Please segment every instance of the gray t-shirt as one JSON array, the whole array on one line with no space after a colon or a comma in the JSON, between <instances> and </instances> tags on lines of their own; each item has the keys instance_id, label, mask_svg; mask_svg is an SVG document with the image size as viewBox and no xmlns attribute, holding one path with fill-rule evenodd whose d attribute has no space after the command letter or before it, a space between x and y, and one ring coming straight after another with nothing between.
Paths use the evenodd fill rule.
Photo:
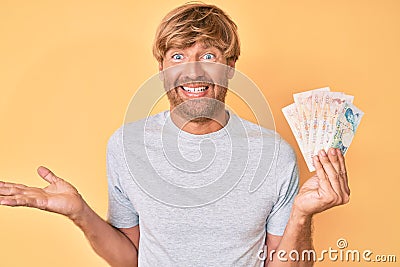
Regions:
<instances>
[{"instance_id":1,"label":"gray t-shirt","mask_svg":"<svg viewBox=\"0 0 400 267\"><path fill-rule=\"evenodd\" d=\"M171 120L169 111L164 111L148 118L122 126L109 138L107 150L107 168L109 191L109 200L108 221L117 228L129 228L140 224L139 259L139 266L262 266L263 262L257 257L265 242L266 232L276 235L283 235L289 216L294 198L298 191L299 180L295 154L292 149L276 132L260 127L229 112L230 119L225 127L218 131L203 135L196 135L181 131ZM168 191L167 183L189 190L180 195L180 191ZM218 183L224 173L234 183ZM208 194L191 192L201 187L209 188ZM189 201L183 201L189 192ZM222 186L224 194L217 192ZM175 147L170 140L177 140ZM196 171L193 167L204 166ZM217 187L206 187L217 183ZM216 191L220 197L215 198ZM161 188L154 189L158 184Z\"/></svg>"}]
</instances>

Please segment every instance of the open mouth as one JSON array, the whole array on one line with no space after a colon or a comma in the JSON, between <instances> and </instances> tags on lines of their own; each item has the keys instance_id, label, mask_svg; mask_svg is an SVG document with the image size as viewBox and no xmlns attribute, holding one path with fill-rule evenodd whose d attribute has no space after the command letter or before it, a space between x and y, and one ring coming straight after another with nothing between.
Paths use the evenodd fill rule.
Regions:
<instances>
[{"instance_id":1,"label":"open mouth","mask_svg":"<svg viewBox=\"0 0 400 267\"><path fill-rule=\"evenodd\" d=\"M210 84L203 84L205 83L200 84L196 83L191 83L193 84L184 84L178 87L180 88L184 91L185 95L192 96L196 96L198 97L206 95L207 91L210 87Z\"/></svg>"},{"instance_id":2,"label":"open mouth","mask_svg":"<svg viewBox=\"0 0 400 267\"><path fill-rule=\"evenodd\" d=\"M180 86L181 88L187 92L194 93L198 93L206 91L209 87L210 86L204 86L194 87Z\"/></svg>"}]
</instances>

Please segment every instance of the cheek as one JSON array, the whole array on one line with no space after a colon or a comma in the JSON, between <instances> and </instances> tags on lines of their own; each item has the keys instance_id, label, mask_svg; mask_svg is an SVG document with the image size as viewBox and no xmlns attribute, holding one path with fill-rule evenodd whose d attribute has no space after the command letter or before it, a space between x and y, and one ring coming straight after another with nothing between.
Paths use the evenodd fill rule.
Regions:
<instances>
[{"instance_id":1,"label":"cheek","mask_svg":"<svg viewBox=\"0 0 400 267\"><path fill-rule=\"evenodd\" d=\"M182 66L178 65L171 65L173 66L164 65L169 67L164 68L163 75L165 84L170 86L169 89L171 89L173 88L175 84L179 79L182 74Z\"/></svg>"},{"instance_id":2,"label":"cheek","mask_svg":"<svg viewBox=\"0 0 400 267\"><path fill-rule=\"evenodd\" d=\"M224 99L225 96L227 92L227 89L224 87L216 85L214 85L214 97L220 99Z\"/></svg>"},{"instance_id":3,"label":"cheek","mask_svg":"<svg viewBox=\"0 0 400 267\"><path fill-rule=\"evenodd\" d=\"M178 105L181 101L181 98L177 92L176 89L171 89L173 90L170 90L166 92L168 99L169 100L171 105L174 106Z\"/></svg>"},{"instance_id":4,"label":"cheek","mask_svg":"<svg viewBox=\"0 0 400 267\"><path fill-rule=\"evenodd\" d=\"M227 87L228 81L228 74L229 68L228 70L227 65L219 64L214 64L210 66L207 66L206 72L208 77L210 77L214 83L215 84L220 86Z\"/></svg>"},{"instance_id":5,"label":"cheek","mask_svg":"<svg viewBox=\"0 0 400 267\"><path fill-rule=\"evenodd\" d=\"M172 75L164 75L164 86L165 90L169 91L173 91L173 90L176 86L176 82L178 78L178 76Z\"/></svg>"}]
</instances>

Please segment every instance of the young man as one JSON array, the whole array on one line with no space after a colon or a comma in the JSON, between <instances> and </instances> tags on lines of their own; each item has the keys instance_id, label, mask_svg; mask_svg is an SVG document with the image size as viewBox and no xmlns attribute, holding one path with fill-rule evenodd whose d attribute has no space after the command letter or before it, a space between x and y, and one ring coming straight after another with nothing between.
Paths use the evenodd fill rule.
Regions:
<instances>
[{"instance_id":1,"label":"young man","mask_svg":"<svg viewBox=\"0 0 400 267\"><path fill-rule=\"evenodd\" d=\"M216 266L312 266L312 261L280 261L276 256L269 262L269 252L283 250L288 253L292 250L302 251L311 249L311 221L314 214L348 202L349 194L344 158L339 151L331 148L326 154L323 150L314 159L316 173L298 191L298 174L295 156L290 146L275 133L248 122L225 110L224 102L228 83L240 53L239 40L234 22L220 9L211 5L192 3L178 7L167 14L158 28L153 49L170 103L170 110L121 127L109 139L107 153L107 167L109 183L109 213L107 222L98 216L87 204L73 186L55 175L46 167L39 167L38 174L51 184L42 189L0 182L0 204L12 206L29 206L65 215L73 221L84 233L95 251L112 266ZM262 152L272 155L272 167L265 180L255 192L249 192L248 185L257 174L258 166L253 163L261 146ZM221 173L229 186L229 190L218 192L221 186L216 181ZM203 163L202 151L207 164L208 151L214 151L215 157L208 167L201 169ZM262 251L266 256L265 262L260 259L260 253L266 244L269 251ZM206 188L214 183L220 186L203 191L199 188ZM210 198L210 193L221 193L219 198ZM248 164L243 171L243 152ZM167 187L172 184L179 184L181 188ZM234 184L229 183L240 176L240 180ZM178 140L180 144L170 145ZM203 140L213 140L209 144Z\"/></svg>"}]
</instances>

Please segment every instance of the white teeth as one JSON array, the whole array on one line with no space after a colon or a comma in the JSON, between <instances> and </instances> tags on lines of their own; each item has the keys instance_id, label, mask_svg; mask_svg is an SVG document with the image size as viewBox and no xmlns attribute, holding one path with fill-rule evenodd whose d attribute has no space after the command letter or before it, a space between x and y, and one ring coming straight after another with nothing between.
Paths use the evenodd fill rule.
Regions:
<instances>
[{"instance_id":1,"label":"white teeth","mask_svg":"<svg viewBox=\"0 0 400 267\"><path fill-rule=\"evenodd\" d=\"M209 88L205 86L201 87L194 87L196 88L182 86L183 89L188 92L195 93L203 92Z\"/></svg>"}]
</instances>

